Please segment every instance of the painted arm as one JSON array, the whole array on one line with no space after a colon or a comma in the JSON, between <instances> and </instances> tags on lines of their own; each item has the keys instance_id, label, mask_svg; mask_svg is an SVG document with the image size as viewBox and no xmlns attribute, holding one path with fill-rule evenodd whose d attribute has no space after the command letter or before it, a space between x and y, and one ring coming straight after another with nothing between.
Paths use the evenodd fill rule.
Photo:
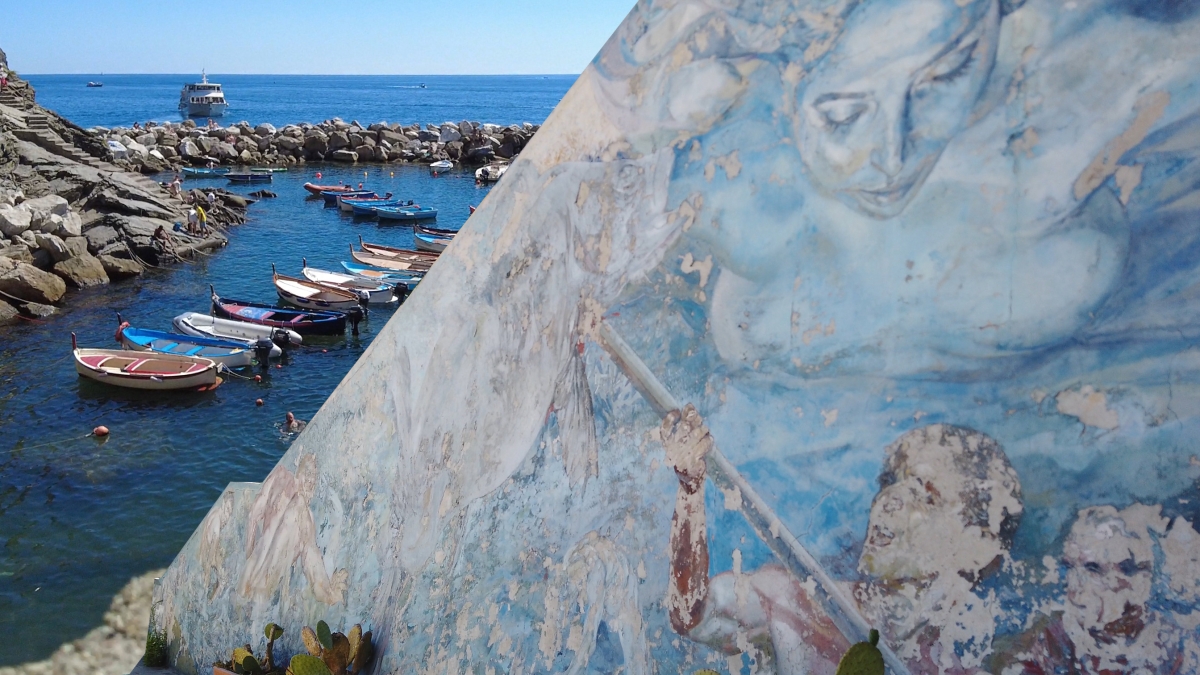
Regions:
<instances>
[{"instance_id":1,"label":"painted arm","mask_svg":"<svg viewBox=\"0 0 1200 675\"><path fill-rule=\"evenodd\" d=\"M709 592L709 555L707 543L704 492L706 466L705 458L714 443L698 412L690 403L681 411L672 411L663 418L661 434L668 461L674 470L679 481L670 537L671 565L667 602L672 628L681 635L687 635L702 621Z\"/></svg>"},{"instance_id":2,"label":"painted arm","mask_svg":"<svg viewBox=\"0 0 1200 675\"><path fill-rule=\"evenodd\" d=\"M304 572L315 598L328 605L334 605L342 603L347 586L348 572L344 569L337 569L331 577L327 574L322 553L316 542L316 530L308 505L294 502L290 505L298 519L299 541L301 542Z\"/></svg>"}]
</instances>

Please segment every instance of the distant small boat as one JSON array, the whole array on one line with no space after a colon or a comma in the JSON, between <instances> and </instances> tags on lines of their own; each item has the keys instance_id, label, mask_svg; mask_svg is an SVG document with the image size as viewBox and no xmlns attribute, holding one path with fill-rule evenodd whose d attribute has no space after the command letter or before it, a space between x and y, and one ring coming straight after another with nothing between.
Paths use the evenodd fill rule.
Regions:
<instances>
[{"instance_id":1,"label":"distant small boat","mask_svg":"<svg viewBox=\"0 0 1200 675\"><path fill-rule=\"evenodd\" d=\"M272 263L273 281L279 297L288 303L299 307L329 311L345 311L356 308L365 297L360 297L357 293L344 289L322 285L307 279L301 279L279 275Z\"/></svg>"},{"instance_id":2,"label":"distant small boat","mask_svg":"<svg viewBox=\"0 0 1200 675\"><path fill-rule=\"evenodd\" d=\"M438 212L437 208L429 207L415 206L386 206L376 207L372 210L380 220L385 220L407 222L436 219Z\"/></svg>"},{"instance_id":3,"label":"distant small boat","mask_svg":"<svg viewBox=\"0 0 1200 675\"><path fill-rule=\"evenodd\" d=\"M431 268L432 262L425 260L404 260L376 255L363 251L355 251L351 245L351 256L353 260L364 265L399 272L426 272Z\"/></svg>"},{"instance_id":4,"label":"distant small boat","mask_svg":"<svg viewBox=\"0 0 1200 675\"><path fill-rule=\"evenodd\" d=\"M246 367L252 364L253 351L247 343L208 337L200 337L132 327L122 321L118 327L116 335L122 346L129 350L154 352L165 354L205 358L230 368ZM280 351L277 346L272 345L275 351Z\"/></svg>"},{"instance_id":5,"label":"distant small boat","mask_svg":"<svg viewBox=\"0 0 1200 675\"><path fill-rule=\"evenodd\" d=\"M385 304L395 301L397 297L394 285L361 277L322 270L308 267L306 259L302 259L302 273L309 281L326 286L330 286L353 292L360 295L365 295L367 302L371 304Z\"/></svg>"},{"instance_id":6,"label":"distant small boat","mask_svg":"<svg viewBox=\"0 0 1200 675\"><path fill-rule=\"evenodd\" d=\"M205 168L183 167L182 172L184 176L201 177L223 177L230 173L230 168Z\"/></svg>"},{"instance_id":7,"label":"distant small boat","mask_svg":"<svg viewBox=\"0 0 1200 675\"><path fill-rule=\"evenodd\" d=\"M268 172L266 173L241 173L235 174L231 173L224 175L230 183L267 183L273 181L273 174Z\"/></svg>"},{"instance_id":8,"label":"distant small boat","mask_svg":"<svg viewBox=\"0 0 1200 675\"><path fill-rule=\"evenodd\" d=\"M147 355L126 350L82 349L78 347L76 336L72 333L72 347L76 370L79 375L109 385L134 389L167 391L172 390L187 390L206 391L217 388L223 381L218 375L218 364L213 360L197 357L154 353Z\"/></svg>"},{"instance_id":9,"label":"distant small boat","mask_svg":"<svg viewBox=\"0 0 1200 675\"><path fill-rule=\"evenodd\" d=\"M175 317L172 322L175 329L190 336L213 337L228 340L244 341L248 344L263 338L272 340L277 346L281 343L296 346L303 344L301 335L293 330L276 327L263 326L236 320L218 318L207 314L188 312ZM273 350L271 356L275 357L280 355Z\"/></svg>"},{"instance_id":10,"label":"distant small boat","mask_svg":"<svg viewBox=\"0 0 1200 675\"><path fill-rule=\"evenodd\" d=\"M400 272L392 270L377 268L357 263L344 261L340 264L351 275L369 281L376 281L390 284L403 285L410 290L416 286L423 278L424 272Z\"/></svg>"},{"instance_id":11,"label":"distant small boat","mask_svg":"<svg viewBox=\"0 0 1200 675\"><path fill-rule=\"evenodd\" d=\"M389 192L382 196L377 195L373 193L368 196L359 196L349 193L339 194L336 198L336 202L340 210L346 212L352 212L355 204L372 202L377 205L383 205L391 202L392 193Z\"/></svg>"},{"instance_id":12,"label":"distant small boat","mask_svg":"<svg viewBox=\"0 0 1200 675\"><path fill-rule=\"evenodd\" d=\"M449 171L454 168L453 162L446 160L440 160L429 165L430 171L437 173Z\"/></svg>"},{"instance_id":13,"label":"distant small boat","mask_svg":"<svg viewBox=\"0 0 1200 675\"><path fill-rule=\"evenodd\" d=\"M351 204L353 214L356 216L375 217L376 215L374 211L375 207L390 206L406 206L412 203L412 199L405 202L400 200L356 199L350 200L342 200L343 204L347 203Z\"/></svg>"},{"instance_id":14,"label":"distant small boat","mask_svg":"<svg viewBox=\"0 0 1200 675\"><path fill-rule=\"evenodd\" d=\"M459 230L453 230L430 227L417 223L413 225L414 232L439 237L452 238L458 234Z\"/></svg>"},{"instance_id":15,"label":"distant small boat","mask_svg":"<svg viewBox=\"0 0 1200 675\"><path fill-rule=\"evenodd\" d=\"M288 168L284 167L258 167L249 169L251 173L277 173L288 172Z\"/></svg>"},{"instance_id":16,"label":"distant small boat","mask_svg":"<svg viewBox=\"0 0 1200 675\"><path fill-rule=\"evenodd\" d=\"M319 195L324 192L347 191L354 191L353 187L349 185L319 185L308 182L306 182L302 187L307 191L314 195Z\"/></svg>"},{"instance_id":17,"label":"distant small boat","mask_svg":"<svg viewBox=\"0 0 1200 675\"><path fill-rule=\"evenodd\" d=\"M104 86L104 83L99 81L89 81L86 86L89 88L99 88Z\"/></svg>"},{"instance_id":18,"label":"distant small boat","mask_svg":"<svg viewBox=\"0 0 1200 675\"><path fill-rule=\"evenodd\" d=\"M281 308L267 304L241 300L223 299L212 290L211 295L213 310L219 317L265 326L290 329L304 335L342 335L345 331L347 316L344 312Z\"/></svg>"},{"instance_id":19,"label":"distant small boat","mask_svg":"<svg viewBox=\"0 0 1200 675\"><path fill-rule=\"evenodd\" d=\"M507 172L509 164L491 164L478 169L475 173L476 180L482 182L497 182Z\"/></svg>"},{"instance_id":20,"label":"distant small boat","mask_svg":"<svg viewBox=\"0 0 1200 675\"><path fill-rule=\"evenodd\" d=\"M423 251L440 253L444 252L447 246L453 239L439 237L435 237L418 233L414 235L415 245L418 251Z\"/></svg>"}]
</instances>

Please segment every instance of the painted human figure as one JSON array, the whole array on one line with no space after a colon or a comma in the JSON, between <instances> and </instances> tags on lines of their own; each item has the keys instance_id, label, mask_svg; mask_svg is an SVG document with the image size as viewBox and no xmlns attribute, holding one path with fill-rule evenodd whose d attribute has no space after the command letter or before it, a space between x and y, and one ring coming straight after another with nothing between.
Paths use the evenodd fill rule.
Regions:
<instances>
[{"instance_id":1,"label":"painted human figure","mask_svg":"<svg viewBox=\"0 0 1200 675\"><path fill-rule=\"evenodd\" d=\"M1200 556L1200 537L1185 518L1163 518L1160 507L1134 504L1120 511L1111 506L1088 507L1079 512L1063 545L1066 591L1062 604L1032 622L1032 628L1012 641L1012 646L994 660L994 669L1011 675L1033 675L1052 672L1069 672L1087 675L1113 675L1119 673L1141 673L1163 675L1195 672L1200 665L1200 648L1196 644L1197 618L1166 609L1194 606L1200 581L1200 570L1194 563Z\"/></svg>"},{"instance_id":2,"label":"painted human figure","mask_svg":"<svg viewBox=\"0 0 1200 675\"><path fill-rule=\"evenodd\" d=\"M238 588L241 595L268 598L287 580L292 565L299 561L314 598L331 606L342 602L346 588L348 572L340 568L331 575L327 573L321 550L316 543L316 528L309 504L314 494L317 478L316 456L311 454L302 454L294 474L281 465L276 467L264 482L258 496L251 507L248 519L246 546L246 563Z\"/></svg>"},{"instance_id":3,"label":"painted human figure","mask_svg":"<svg viewBox=\"0 0 1200 675\"><path fill-rule=\"evenodd\" d=\"M915 673L975 673L989 652L997 609L992 598L974 593L976 585L1001 569L1023 510L1019 482L1002 449L989 437L969 429L934 424L906 433L887 450L858 565L863 581L846 585L863 616L880 631ZM841 656L850 646L801 580L776 565L745 573L735 570L710 578L704 506L705 457L714 443L694 406L665 417L661 432L667 456L680 481L671 531L671 576L667 602L672 627L682 635L730 653L758 651L760 667L773 666L780 674L833 673Z\"/></svg>"}]
</instances>

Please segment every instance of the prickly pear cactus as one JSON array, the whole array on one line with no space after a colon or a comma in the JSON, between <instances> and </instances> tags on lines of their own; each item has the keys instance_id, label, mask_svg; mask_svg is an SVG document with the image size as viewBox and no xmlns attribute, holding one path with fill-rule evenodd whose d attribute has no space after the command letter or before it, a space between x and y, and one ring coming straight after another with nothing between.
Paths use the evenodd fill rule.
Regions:
<instances>
[{"instance_id":1,"label":"prickly pear cactus","mask_svg":"<svg viewBox=\"0 0 1200 675\"><path fill-rule=\"evenodd\" d=\"M372 633L370 631L360 635L356 645L352 645L353 649L350 658L351 663L350 667L350 671L356 674L360 673L363 669L371 660L373 656L373 652ZM361 627L357 625L351 630L351 638L356 632L361 633Z\"/></svg>"},{"instance_id":2,"label":"prickly pear cactus","mask_svg":"<svg viewBox=\"0 0 1200 675\"><path fill-rule=\"evenodd\" d=\"M323 651L323 647L316 633L312 628L305 626L302 630L302 641L305 647L310 654L315 657L320 657Z\"/></svg>"},{"instance_id":3,"label":"prickly pear cactus","mask_svg":"<svg viewBox=\"0 0 1200 675\"><path fill-rule=\"evenodd\" d=\"M287 670L287 675L331 675L331 672L326 664L320 659L314 656L303 654L299 654L292 657L291 661Z\"/></svg>"},{"instance_id":4,"label":"prickly pear cactus","mask_svg":"<svg viewBox=\"0 0 1200 675\"><path fill-rule=\"evenodd\" d=\"M242 673L246 675L263 675L263 669L255 657L251 654L247 654L243 658L240 664Z\"/></svg>"},{"instance_id":5,"label":"prickly pear cactus","mask_svg":"<svg viewBox=\"0 0 1200 675\"><path fill-rule=\"evenodd\" d=\"M327 650L332 648L333 644L332 638L332 634L328 625L325 621L321 620L317 622L316 635L322 647Z\"/></svg>"},{"instance_id":6,"label":"prickly pear cactus","mask_svg":"<svg viewBox=\"0 0 1200 675\"><path fill-rule=\"evenodd\" d=\"M330 638L332 646L323 652L322 658L333 674L334 675L346 675L346 671L347 667L350 663L350 647L349 642L346 636L340 633L333 633Z\"/></svg>"},{"instance_id":7,"label":"prickly pear cactus","mask_svg":"<svg viewBox=\"0 0 1200 675\"><path fill-rule=\"evenodd\" d=\"M868 641L854 644L842 658L836 671L836 675L884 675L885 667L882 652L878 649L879 633L876 629L871 629Z\"/></svg>"},{"instance_id":8,"label":"prickly pear cactus","mask_svg":"<svg viewBox=\"0 0 1200 675\"><path fill-rule=\"evenodd\" d=\"M248 673L243 668L243 660L252 655L250 645L247 644L241 647L235 648L232 653L231 663L233 667L232 670L240 675Z\"/></svg>"},{"instance_id":9,"label":"prickly pear cactus","mask_svg":"<svg viewBox=\"0 0 1200 675\"><path fill-rule=\"evenodd\" d=\"M273 642L283 636L284 632L280 626L272 622L267 624L264 629L264 634L267 640L265 652L265 658L262 665L265 672L273 672L275 669L273 650Z\"/></svg>"}]
</instances>

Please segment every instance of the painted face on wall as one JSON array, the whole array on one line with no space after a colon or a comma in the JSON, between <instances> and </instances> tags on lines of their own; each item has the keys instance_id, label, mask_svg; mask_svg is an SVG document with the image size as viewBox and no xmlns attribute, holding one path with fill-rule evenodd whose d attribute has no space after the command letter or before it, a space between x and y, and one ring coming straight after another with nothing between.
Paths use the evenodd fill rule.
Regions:
<instances>
[{"instance_id":1,"label":"painted face on wall","mask_svg":"<svg viewBox=\"0 0 1200 675\"><path fill-rule=\"evenodd\" d=\"M1150 600L1153 582L1153 550L1148 529L1136 513L1125 518L1111 507L1094 507L1081 513L1064 545L1063 562L1066 568L1068 624L1074 624L1094 640L1085 640L1079 647L1088 647L1092 641L1104 644L1136 640L1146 622L1146 604Z\"/></svg>"},{"instance_id":2,"label":"painted face on wall","mask_svg":"<svg viewBox=\"0 0 1200 675\"><path fill-rule=\"evenodd\" d=\"M800 95L798 117L801 158L812 182L822 191L872 218L885 219L900 214L931 172L948 142L965 127L994 65L1000 26L999 3L995 0L958 1L954 0L869 0L852 14L837 45L811 74Z\"/></svg>"}]
</instances>

